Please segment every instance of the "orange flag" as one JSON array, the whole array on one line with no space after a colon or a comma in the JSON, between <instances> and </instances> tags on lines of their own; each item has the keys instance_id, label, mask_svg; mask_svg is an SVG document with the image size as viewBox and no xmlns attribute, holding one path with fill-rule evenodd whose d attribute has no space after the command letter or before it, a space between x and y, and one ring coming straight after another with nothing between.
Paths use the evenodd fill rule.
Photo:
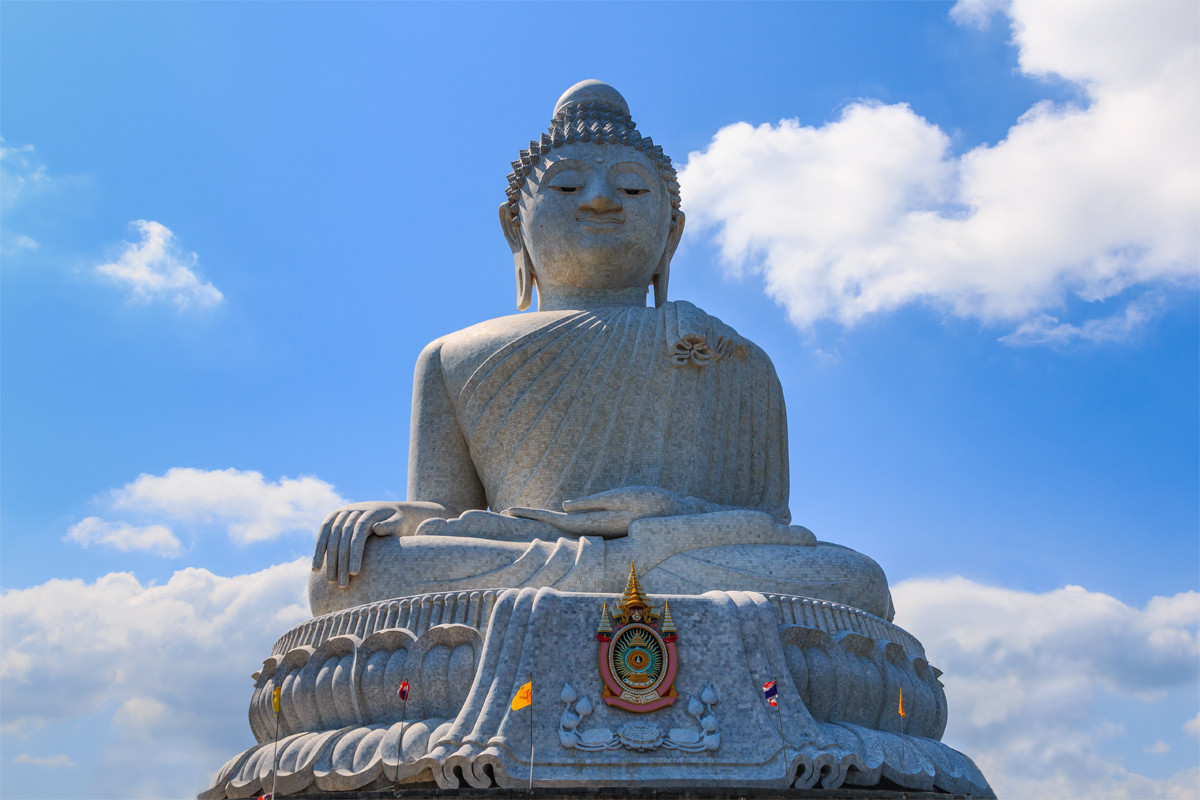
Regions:
<instances>
[{"instance_id":1,"label":"orange flag","mask_svg":"<svg viewBox=\"0 0 1200 800\"><path fill-rule=\"evenodd\" d=\"M899 704L898 710L899 712L899 716L903 718L907 716L904 708L903 699L903 689L901 685L900 689Z\"/></svg>"},{"instance_id":2,"label":"orange flag","mask_svg":"<svg viewBox=\"0 0 1200 800\"><path fill-rule=\"evenodd\" d=\"M512 710L518 710L532 704L532 682L530 681L519 688L511 703Z\"/></svg>"}]
</instances>

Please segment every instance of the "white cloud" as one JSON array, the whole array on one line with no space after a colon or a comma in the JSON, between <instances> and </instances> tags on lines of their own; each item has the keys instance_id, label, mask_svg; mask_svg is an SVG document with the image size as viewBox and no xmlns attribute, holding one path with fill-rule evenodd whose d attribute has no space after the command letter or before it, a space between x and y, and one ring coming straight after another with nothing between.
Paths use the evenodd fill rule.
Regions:
<instances>
[{"instance_id":1,"label":"white cloud","mask_svg":"<svg viewBox=\"0 0 1200 800\"><path fill-rule=\"evenodd\" d=\"M13 245L17 250L35 250L40 246L38 242L30 237L25 235L16 235Z\"/></svg>"},{"instance_id":2,"label":"white cloud","mask_svg":"<svg viewBox=\"0 0 1200 800\"><path fill-rule=\"evenodd\" d=\"M110 495L109 501L115 510L189 523L219 523L227 526L229 536L240 544L270 540L290 532L302 532L314 537L321 522L330 511L346 502L331 485L313 476L266 481L260 472L231 469L209 471L191 468L173 468L160 476L145 474Z\"/></svg>"},{"instance_id":3,"label":"white cloud","mask_svg":"<svg viewBox=\"0 0 1200 800\"><path fill-rule=\"evenodd\" d=\"M203 307L217 305L223 301L223 294L210 283L202 281L193 271L198 259L197 254L181 250L172 231L160 223L146 220L137 220L130 224L142 235L139 243L126 243L120 256L114 261L96 266L96 271L129 289L133 299L141 301L169 300L182 309L192 305Z\"/></svg>"},{"instance_id":4,"label":"white cloud","mask_svg":"<svg viewBox=\"0 0 1200 800\"><path fill-rule=\"evenodd\" d=\"M15 147L6 145L3 138L0 138L0 210L7 211L16 205L23 194L27 194L45 185L48 181L46 168L38 158L32 145L26 145Z\"/></svg>"},{"instance_id":5,"label":"white cloud","mask_svg":"<svg viewBox=\"0 0 1200 800\"><path fill-rule=\"evenodd\" d=\"M70 768L75 766L74 762L66 754L58 754L47 757L37 757L22 753L13 758L13 762L53 768Z\"/></svg>"},{"instance_id":6,"label":"white cloud","mask_svg":"<svg viewBox=\"0 0 1200 800\"><path fill-rule=\"evenodd\" d=\"M1174 691L1186 694L1200 677L1200 592L1153 598L1143 609L1130 607L1109 596L1075 587L1039 594L979 585L961 578L905 581L894 587L898 623L922 639L932 663L942 669L951 711L946 739L976 760L1000 797L1057 798L1194 797L1200 785L1200 768L1186 769L1164 779L1134 773L1104 754L1104 742L1126 735L1123 721L1107 718L1117 711L1103 700L1111 696L1166 704Z\"/></svg>"},{"instance_id":7,"label":"white cloud","mask_svg":"<svg viewBox=\"0 0 1200 800\"><path fill-rule=\"evenodd\" d=\"M38 158L32 144L16 147L6 145L4 139L0 136L0 210L7 218L21 201L48 188L51 182L45 166ZM12 254L39 249L39 242L30 236L10 231L6 223L0 227L0 252Z\"/></svg>"},{"instance_id":8,"label":"white cloud","mask_svg":"<svg viewBox=\"0 0 1200 800\"><path fill-rule=\"evenodd\" d=\"M743 122L721 129L705 151L692 153L680 176L692 229L712 231L731 273L761 272L769 292L801 328L825 318L849 324L916 302L989 323L1027 323L1009 342L1109 341L1135 328L1146 305L1093 325L1064 323L1047 314L1074 298L1095 302L1164 285L1196 285L1200 240L1200 158L1193 139L1200 124L1200 73L1193 4L1014 2L1008 10L1023 72L1035 76L1056 75L1077 83L1087 106L1039 104L1025 112L999 144L978 146L960 157L952 155L950 137L906 105L854 101L837 120L818 128L790 120L755 127ZM1005 4L979 1L956 6L955 19L976 25Z\"/></svg>"},{"instance_id":9,"label":"white cloud","mask_svg":"<svg viewBox=\"0 0 1200 800\"><path fill-rule=\"evenodd\" d=\"M1200 712L1198 712L1196 716L1187 721L1184 725L1184 730L1193 736L1200 737Z\"/></svg>"},{"instance_id":10,"label":"white cloud","mask_svg":"<svg viewBox=\"0 0 1200 800\"><path fill-rule=\"evenodd\" d=\"M1143 752L1150 754L1163 754L1169 752L1171 749L1171 745L1163 740L1159 740L1143 748Z\"/></svg>"},{"instance_id":11,"label":"white cloud","mask_svg":"<svg viewBox=\"0 0 1200 800\"><path fill-rule=\"evenodd\" d=\"M149 729L166 719L171 710L165 704L151 697L135 696L124 702L113 715L113 723L134 729Z\"/></svg>"},{"instance_id":12,"label":"white cloud","mask_svg":"<svg viewBox=\"0 0 1200 800\"><path fill-rule=\"evenodd\" d=\"M305 558L250 574L223 577L195 567L177 571L164 585L143 585L129 573L111 573L92 583L56 579L34 587L0 593L0 676L0 703L4 707L6 751L15 752L17 738L34 734L56 741L74 740L95 757L80 777L84 797L194 796L224 761L252 743L245 715L253 685L249 676L262 663L277 636L309 616L305 594L311 563ZM38 764L43 761L17 758L23 763Z\"/></svg>"},{"instance_id":13,"label":"white cloud","mask_svg":"<svg viewBox=\"0 0 1200 800\"><path fill-rule=\"evenodd\" d=\"M1084 342L1105 343L1124 341L1155 316L1162 304L1145 297L1128 304L1122 313L1108 317L1086 320L1081 326L1063 322L1056 317L1048 314L1039 314L1021 323L1013 333L1001 337L1000 341L1013 345L1047 345L1053 347L1062 347Z\"/></svg>"},{"instance_id":14,"label":"white cloud","mask_svg":"<svg viewBox=\"0 0 1200 800\"><path fill-rule=\"evenodd\" d=\"M989 27L991 19L995 14L1003 12L1009 7L1009 0L959 0L950 11L951 18L960 25L969 25L982 30Z\"/></svg>"},{"instance_id":15,"label":"white cloud","mask_svg":"<svg viewBox=\"0 0 1200 800\"><path fill-rule=\"evenodd\" d=\"M85 547L95 544L109 545L123 551L146 551L169 557L179 556L181 548L180 542L170 529L162 525L153 525L141 527L117 523L109 523L95 516L86 518L73 526L63 538L67 541L73 541Z\"/></svg>"}]
</instances>

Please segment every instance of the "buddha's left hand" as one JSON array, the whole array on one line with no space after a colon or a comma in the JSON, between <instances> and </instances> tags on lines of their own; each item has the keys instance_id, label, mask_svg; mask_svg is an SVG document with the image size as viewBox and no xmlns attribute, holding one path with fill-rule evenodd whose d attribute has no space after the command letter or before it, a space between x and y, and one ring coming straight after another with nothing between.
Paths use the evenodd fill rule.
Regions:
<instances>
[{"instance_id":1,"label":"buddha's left hand","mask_svg":"<svg viewBox=\"0 0 1200 800\"><path fill-rule=\"evenodd\" d=\"M566 533L584 536L618 537L626 535L630 524L637 519L701 513L707 510L708 504L695 498L687 498L657 487L635 486L611 490L563 502L563 512L541 509L514 507L504 512L511 516L537 520L547 523Z\"/></svg>"}]
</instances>

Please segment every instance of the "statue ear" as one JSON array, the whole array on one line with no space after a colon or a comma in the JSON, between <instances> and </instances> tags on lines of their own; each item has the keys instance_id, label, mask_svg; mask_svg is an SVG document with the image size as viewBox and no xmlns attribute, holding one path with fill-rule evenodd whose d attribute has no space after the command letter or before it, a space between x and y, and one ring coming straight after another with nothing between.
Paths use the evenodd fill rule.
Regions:
<instances>
[{"instance_id":1,"label":"statue ear","mask_svg":"<svg viewBox=\"0 0 1200 800\"><path fill-rule=\"evenodd\" d=\"M685 215L680 211L677 221L672 224L664 252L652 280L655 299L655 307L660 307L667 302L667 293L669 278L670 263L680 242L684 227Z\"/></svg>"},{"instance_id":2,"label":"statue ear","mask_svg":"<svg viewBox=\"0 0 1200 800\"><path fill-rule=\"evenodd\" d=\"M525 248L521 235L519 219L513 218L510 212L509 205L506 201L499 206L499 217L503 232L512 252L515 266L517 291L517 309L523 311L531 306L534 280L533 265Z\"/></svg>"}]
</instances>

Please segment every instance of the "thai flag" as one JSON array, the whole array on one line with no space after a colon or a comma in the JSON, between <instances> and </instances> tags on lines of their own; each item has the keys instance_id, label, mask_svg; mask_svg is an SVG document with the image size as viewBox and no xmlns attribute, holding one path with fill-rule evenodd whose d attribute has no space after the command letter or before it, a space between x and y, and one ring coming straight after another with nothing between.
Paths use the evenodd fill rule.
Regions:
<instances>
[{"instance_id":1,"label":"thai flag","mask_svg":"<svg viewBox=\"0 0 1200 800\"><path fill-rule=\"evenodd\" d=\"M410 686L407 680L402 680L398 692L398 697L402 702L406 702L409 695Z\"/></svg>"},{"instance_id":2,"label":"thai flag","mask_svg":"<svg viewBox=\"0 0 1200 800\"><path fill-rule=\"evenodd\" d=\"M772 707L778 707L777 695L778 693L775 679L767 682L763 686L763 696Z\"/></svg>"}]
</instances>

